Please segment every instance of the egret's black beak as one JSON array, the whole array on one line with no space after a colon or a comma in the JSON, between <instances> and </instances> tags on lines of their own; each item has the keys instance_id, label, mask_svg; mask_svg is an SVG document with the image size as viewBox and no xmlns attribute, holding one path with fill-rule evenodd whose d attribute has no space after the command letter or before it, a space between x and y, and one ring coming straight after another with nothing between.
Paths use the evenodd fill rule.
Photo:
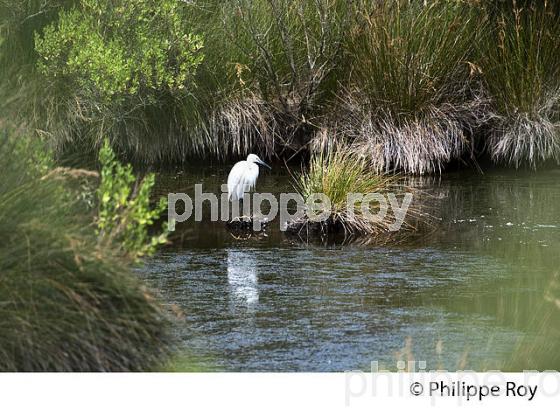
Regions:
<instances>
[{"instance_id":1,"label":"egret's black beak","mask_svg":"<svg viewBox=\"0 0 560 410\"><path fill-rule=\"evenodd\" d=\"M259 164L264 166L268 168L270 171L271 169L271 167L263 161L261 160L259 160L258 164L259 162Z\"/></svg>"}]
</instances>

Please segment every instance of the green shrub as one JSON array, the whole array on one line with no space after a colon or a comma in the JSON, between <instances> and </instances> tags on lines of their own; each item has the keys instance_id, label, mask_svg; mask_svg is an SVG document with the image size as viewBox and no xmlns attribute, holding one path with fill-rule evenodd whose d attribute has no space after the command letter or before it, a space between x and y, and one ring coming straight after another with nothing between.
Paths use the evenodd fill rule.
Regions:
<instances>
[{"instance_id":1,"label":"green shrub","mask_svg":"<svg viewBox=\"0 0 560 410\"><path fill-rule=\"evenodd\" d=\"M0 141L0 165L3 173L0 181L0 302L0 371L127 371L151 369L166 360L170 339L167 316L156 301L130 270L129 262L114 252L110 244L100 244L89 213L84 213L81 203L69 192L66 178L54 170L46 174L38 167L31 167L27 159L33 156L28 145L21 146L3 136Z\"/></svg>"},{"instance_id":2,"label":"green shrub","mask_svg":"<svg viewBox=\"0 0 560 410\"><path fill-rule=\"evenodd\" d=\"M81 7L66 11L61 11L57 22L46 27L41 34L37 33L35 39L35 48L39 55L39 71L49 78L61 78L75 81L81 91L108 98L122 95L164 90L181 91L190 86L193 75L203 58L201 37L188 32L183 19L180 2L173 0L144 0L136 1L82 0Z\"/></svg>"},{"instance_id":3,"label":"green shrub","mask_svg":"<svg viewBox=\"0 0 560 410\"><path fill-rule=\"evenodd\" d=\"M99 156L101 167L101 182L97 192L99 206L97 224L100 241L115 245L122 249L123 253L137 259L143 256L153 254L157 246L167 242L167 230L165 224L160 235L150 235L148 229L161 215L167 207L167 202L166 198L161 198L157 205L152 209L150 205L150 194L155 182L155 174L149 174L138 182L130 164L124 166L119 163L107 140L106 140L100 151Z\"/></svg>"},{"instance_id":4,"label":"green shrub","mask_svg":"<svg viewBox=\"0 0 560 410\"><path fill-rule=\"evenodd\" d=\"M162 161L166 157L183 158L186 150L201 146L200 118L205 117L194 94L197 70L203 60L202 38L189 29L188 15L193 6L189 3L172 0L159 1L149 0L133 1L83 0L56 9L55 16L47 25L36 24L33 49L35 71L27 72L15 93L18 98L11 97L12 112L26 111L26 120L32 121L33 127L50 138L58 154L74 152L78 144L82 153L96 154L105 136L132 160L148 162ZM186 125L194 130L185 136Z\"/></svg>"}]
</instances>

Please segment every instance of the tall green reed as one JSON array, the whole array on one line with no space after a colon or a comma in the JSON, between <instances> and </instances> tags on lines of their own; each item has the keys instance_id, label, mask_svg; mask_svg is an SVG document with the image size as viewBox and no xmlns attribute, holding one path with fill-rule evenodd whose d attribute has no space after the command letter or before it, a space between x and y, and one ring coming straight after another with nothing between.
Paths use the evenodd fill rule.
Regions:
<instances>
[{"instance_id":1,"label":"tall green reed","mask_svg":"<svg viewBox=\"0 0 560 410\"><path fill-rule=\"evenodd\" d=\"M352 65L350 77L341 107L346 116L332 119L340 132L355 143L359 151L370 156L379 171L388 171L395 168L414 173L423 173L441 170L447 163L472 151L474 130L484 115L484 101L479 92L476 79L477 69L471 61L478 35L482 28L472 8L461 3L438 1L426 3L399 1L390 2L363 2L360 9L360 23L352 35L348 49L351 56Z\"/></svg>"},{"instance_id":2,"label":"tall green reed","mask_svg":"<svg viewBox=\"0 0 560 410\"><path fill-rule=\"evenodd\" d=\"M497 161L509 163L517 167L525 163L534 167L540 162L552 159L560 162L560 68L558 64L560 57L560 21L552 6L546 1L539 6L520 7L514 6L512 10L499 11L493 17L493 26L480 59L480 64L484 73L485 84L492 98L492 112L495 123L492 127L488 141L488 149L493 158Z\"/></svg>"}]
</instances>

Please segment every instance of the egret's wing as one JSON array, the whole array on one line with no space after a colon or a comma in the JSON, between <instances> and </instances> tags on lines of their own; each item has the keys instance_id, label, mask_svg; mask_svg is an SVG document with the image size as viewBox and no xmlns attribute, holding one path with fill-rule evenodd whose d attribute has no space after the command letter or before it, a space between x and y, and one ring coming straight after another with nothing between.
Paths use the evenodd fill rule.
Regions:
<instances>
[{"instance_id":1,"label":"egret's wing","mask_svg":"<svg viewBox=\"0 0 560 410\"><path fill-rule=\"evenodd\" d=\"M259 169L258 165L254 164L251 164L248 169L244 174L245 190L245 192L249 192L255 188L257 179L259 174Z\"/></svg>"},{"instance_id":2,"label":"egret's wing","mask_svg":"<svg viewBox=\"0 0 560 410\"><path fill-rule=\"evenodd\" d=\"M239 161L232 169L228 177L228 200L239 200L243 198L245 192L249 192L255 187L259 172L258 165L249 163L246 161Z\"/></svg>"},{"instance_id":3,"label":"egret's wing","mask_svg":"<svg viewBox=\"0 0 560 410\"><path fill-rule=\"evenodd\" d=\"M243 198L243 191L245 182L244 179L244 173L246 169L246 161L241 161L236 163L229 173L227 182L228 190L228 200L238 200Z\"/></svg>"}]
</instances>

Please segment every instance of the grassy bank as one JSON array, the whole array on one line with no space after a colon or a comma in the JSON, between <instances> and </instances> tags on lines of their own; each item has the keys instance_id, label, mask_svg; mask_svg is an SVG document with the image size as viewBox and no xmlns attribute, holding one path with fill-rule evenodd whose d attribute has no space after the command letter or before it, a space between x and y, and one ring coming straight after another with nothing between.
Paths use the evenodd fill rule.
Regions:
<instances>
[{"instance_id":1,"label":"grassy bank","mask_svg":"<svg viewBox=\"0 0 560 410\"><path fill-rule=\"evenodd\" d=\"M54 168L43 146L19 133L10 137L4 133L0 139L0 164L3 174L0 180L0 320L0 371L131 371L152 369L165 359L170 351L172 339L168 327L170 318L150 292L132 273L130 260L117 251L118 246L100 238L93 223L94 209L89 206L81 188L84 179L91 178L94 173L90 171Z\"/></svg>"},{"instance_id":2,"label":"grassy bank","mask_svg":"<svg viewBox=\"0 0 560 410\"><path fill-rule=\"evenodd\" d=\"M536 167L550 160L558 162L560 150L558 109L560 29L558 6L538 1L479 2L438 0L425 4L406 0L349 2L338 0L291 1L287 0L225 1L202 0L191 2L142 0L131 6L124 0L106 8L107 0L89 2L56 0L19 2L4 0L0 5L0 44L4 112L30 123L61 154L78 150L96 152L106 135L121 154L134 161L155 164L181 163L194 156L219 158L238 157L252 151L266 157L290 158L295 154L312 153L317 136L327 132L330 138L350 144L358 154L368 156L377 172L396 170L417 174L440 172L455 162L473 163L483 155L515 167Z\"/></svg>"}]
</instances>

